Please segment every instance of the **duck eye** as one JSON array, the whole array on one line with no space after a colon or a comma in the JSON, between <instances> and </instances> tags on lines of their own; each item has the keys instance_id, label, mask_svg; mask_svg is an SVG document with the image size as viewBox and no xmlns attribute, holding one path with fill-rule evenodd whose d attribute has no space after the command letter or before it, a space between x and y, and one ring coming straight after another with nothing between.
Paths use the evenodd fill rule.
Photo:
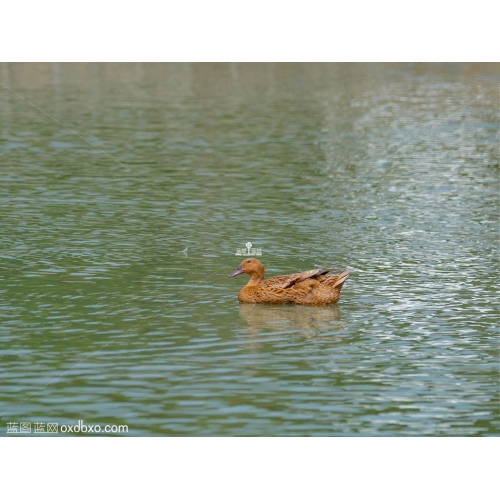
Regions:
<instances>
[{"instance_id":1,"label":"duck eye","mask_svg":"<svg viewBox=\"0 0 500 500\"><path fill-rule=\"evenodd\" d=\"M247 263L251 263L251 261L249 260L247 260Z\"/></svg>"}]
</instances>

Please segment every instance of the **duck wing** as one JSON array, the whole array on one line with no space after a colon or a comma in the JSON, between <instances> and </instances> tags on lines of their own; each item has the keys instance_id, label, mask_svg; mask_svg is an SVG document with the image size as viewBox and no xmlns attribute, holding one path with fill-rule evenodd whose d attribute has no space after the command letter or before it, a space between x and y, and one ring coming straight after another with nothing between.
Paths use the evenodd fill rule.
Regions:
<instances>
[{"instance_id":1,"label":"duck wing","mask_svg":"<svg viewBox=\"0 0 500 500\"><path fill-rule=\"evenodd\" d=\"M308 279L314 279L329 273L329 271L321 268L313 270L287 275L273 277L265 280L265 284L273 287L285 289L293 287L296 284L304 281Z\"/></svg>"},{"instance_id":2,"label":"duck wing","mask_svg":"<svg viewBox=\"0 0 500 500\"><path fill-rule=\"evenodd\" d=\"M349 274L349 270L347 269L338 274L328 274L318 277L318 281L332 288L336 287L342 283L346 280Z\"/></svg>"}]
</instances>

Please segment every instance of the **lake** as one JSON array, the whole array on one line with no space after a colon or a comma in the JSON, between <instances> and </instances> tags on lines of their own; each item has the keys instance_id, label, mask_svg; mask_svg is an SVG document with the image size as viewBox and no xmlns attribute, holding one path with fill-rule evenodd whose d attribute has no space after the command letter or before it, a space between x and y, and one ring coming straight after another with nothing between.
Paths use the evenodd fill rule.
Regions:
<instances>
[{"instance_id":1,"label":"lake","mask_svg":"<svg viewBox=\"0 0 500 500\"><path fill-rule=\"evenodd\" d=\"M113 64L0 63L0 188L1 210L0 255L0 434L10 435L19 423L30 423L30 434L47 435L47 424L127 425L129 436L483 436L499 434L499 101L498 64ZM237 295L248 276L227 279L243 258L234 254L248 242L261 249L267 277L320 267L351 270L338 305L319 307L238 304Z\"/></svg>"}]
</instances>

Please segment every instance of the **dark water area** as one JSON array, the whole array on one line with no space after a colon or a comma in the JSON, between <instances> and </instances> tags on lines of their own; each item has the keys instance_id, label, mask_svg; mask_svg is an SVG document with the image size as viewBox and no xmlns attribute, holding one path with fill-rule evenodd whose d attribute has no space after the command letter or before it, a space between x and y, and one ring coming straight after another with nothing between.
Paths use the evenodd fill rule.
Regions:
<instances>
[{"instance_id":1,"label":"dark water area","mask_svg":"<svg viewBox=\"0 0 500 500\"><path fill-rule=\"evenodd\" d=\"M482 436L499 435L499 139L500 91L497 64L0 64L0 434L7 435L9 422L48 422L128 425L128 435L157 436ZM237 294L247 277L227 278L242 259L234 253L249 241L261 249L267 277L321 267L352 270L337 305L320 308L238 304Z\"/></svg>"}]
</instances>

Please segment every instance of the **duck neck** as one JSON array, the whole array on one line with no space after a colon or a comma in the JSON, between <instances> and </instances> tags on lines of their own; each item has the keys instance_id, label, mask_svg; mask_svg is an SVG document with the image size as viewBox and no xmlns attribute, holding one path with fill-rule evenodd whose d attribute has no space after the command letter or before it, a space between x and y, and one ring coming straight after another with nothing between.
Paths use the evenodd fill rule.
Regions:
<instances>
[{"instance_id":1,"label":"duck neck","mask_svg":"<svg viewBox=\"0 0 500 500\"><path fill-rule=\"evenodd\" d=\"M263 280L264 277L263 274L257 273L253 273L250 275L250 279L246 286L256 286L260 284Z\"/></svg>"}]
</instances>

